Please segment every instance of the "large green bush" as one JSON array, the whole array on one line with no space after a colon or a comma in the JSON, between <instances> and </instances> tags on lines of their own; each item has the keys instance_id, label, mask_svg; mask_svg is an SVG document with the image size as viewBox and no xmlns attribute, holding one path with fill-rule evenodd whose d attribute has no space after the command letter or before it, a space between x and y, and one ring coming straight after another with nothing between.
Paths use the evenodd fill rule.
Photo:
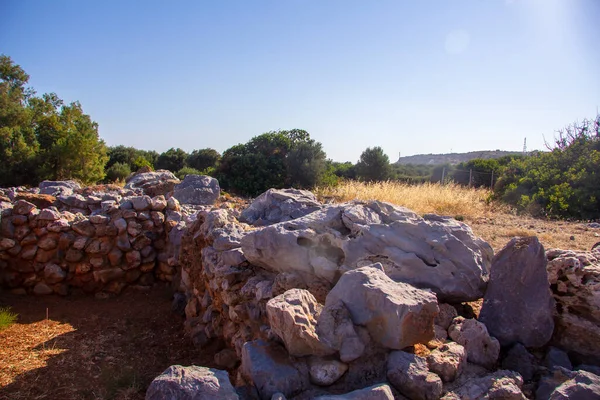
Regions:
<instances>
[{"instance_id":1,"label":"large green bush","mask_svg":"<svg viewBox=\"0 0 600 400\"><path fill-rule=\"evenodd\" d=\"M560 131L549 152L540 152L526 158L516 159L509 163L495 186L495 197L514 205L522 210L555 217L583 219L600 219L600 115L594 120L586 120L581 123L573 124Z\"/></svg>"}]
</instances>

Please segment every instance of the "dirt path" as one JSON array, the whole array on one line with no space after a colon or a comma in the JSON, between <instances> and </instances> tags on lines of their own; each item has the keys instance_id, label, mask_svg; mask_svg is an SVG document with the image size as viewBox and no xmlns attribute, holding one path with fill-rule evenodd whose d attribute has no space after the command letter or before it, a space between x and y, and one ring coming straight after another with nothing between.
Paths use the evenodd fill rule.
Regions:
<instances>
[{"instance_id":1,"label":"dirt path","mask_svg":"<svg viewBox=\"0 0 600 400\"><path fill-rule=\"evenodd\" d=\"M209 349L202 351L195 349L189 339L183 336L183 319L171 312L171 292L164 287L158 287L148 292L128 291L115 298L97 299L93 297L72 295L66 298L55 296L40 297L11 295L0 292L0 306L10 306L19 316L18 322L0 333L0 399L22 400L47 399L143 399L145 391L152 379L172 364L214 366L213 359L214 350Z\"/></svg>"}]
</instances>

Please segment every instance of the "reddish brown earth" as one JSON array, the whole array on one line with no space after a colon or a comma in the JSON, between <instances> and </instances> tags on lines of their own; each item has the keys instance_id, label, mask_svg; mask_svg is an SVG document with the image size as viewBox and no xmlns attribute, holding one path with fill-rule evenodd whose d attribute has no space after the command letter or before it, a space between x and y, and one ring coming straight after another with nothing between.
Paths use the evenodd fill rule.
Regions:
<instances>
[{"instance_id":1,"label":"reddish brown earth","mask_svg":"<svg viewBox=\"0 0 600 400\"><path fill-rule=\"evenodd\" d=\"M0 332L0 399L22 400L43 399L143 399L145 391L152 379L172 364L214 366L213 357L217 345L202 351L195 349L190 340L183 335L183 318L171 312L171 291L161 285L148 292L128 291L117 297L106 299L77 295L67 297L49 296L45 297L21 296L0 292L0 306L10 306L19 316L18 322Z\"/></svg>"}]
</instances>

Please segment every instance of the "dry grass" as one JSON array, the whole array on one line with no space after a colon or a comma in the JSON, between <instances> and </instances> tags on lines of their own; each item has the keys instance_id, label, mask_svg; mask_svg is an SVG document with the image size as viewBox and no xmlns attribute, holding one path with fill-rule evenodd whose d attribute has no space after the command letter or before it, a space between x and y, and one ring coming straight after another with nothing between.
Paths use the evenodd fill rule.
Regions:
<instances>
[{"instance_id":1,"label":"dry grass","mask_svg":"<svg viewBox=\"0 0 600 400\"><path fill-rule=\"evenodd\" d=\"M558 248L582 250L589 250L594 243L600 241L600 230L587 227L585 223L560 221L530 217L526 215L518 215L508 206L488 201L490 194L489 189L474 189L454 184L445 185L433 184L411 185L395 182L365 183L349 181L336 187L315 189L315 193L323 201L345 202L356 199L363 200L379 200L406 207L420 214L432 213L451 216L462 220L470 226L476 234L489 242L497 252L514 236L537 236L546 248Z\"/></svg>"},{"instance_id":2,"label":"dry grass","mask_svg":"<svg viewBox=\"0 0 600 400\"><path fill-rule=\"evenodd\" d=\"M442 185L435 183L427 183L419 185L410 185L398 182L382 182L368 183L352 181L348 181L336 187L316 189L317 196L323 200L332 199L338 203L355 199L366 200L376 200L388 202L406 207L420 214L432 213L452 216L475 217L494 211L497 205L488 202L490 191L486 189L471 189L455 184Z\"/></svg>"}]
</instances>

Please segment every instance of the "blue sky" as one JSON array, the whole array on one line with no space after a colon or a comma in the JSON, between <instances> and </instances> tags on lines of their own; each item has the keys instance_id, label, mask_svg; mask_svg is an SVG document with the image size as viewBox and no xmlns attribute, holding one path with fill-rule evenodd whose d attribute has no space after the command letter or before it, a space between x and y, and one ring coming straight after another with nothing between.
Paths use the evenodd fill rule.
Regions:
<instances>
[{"instance_id":1,"label":"blue sky","mask_svg":"<svg viewBox=\"0 0 600 400\"><path fill-rule=\"evenodd\" d=\"M489 150L520 150L526 136L529 149L543 149L544 137L551 139L556 130L579 119L594 117L600 104L600 0L368 0L144 1L58 1L3 0L0 4L0 52L9 55L31 75L30 83L39 93L55 92L66 101L80 100L85 111L100 125L100 135L108 145L122 144L162 152L173 146L188 150L211 147L221 151L270 130L301 128L322 144L330 159L355 162L366 147L381 146L394 162L401 155Z\"/></svg>"}]
</instances>

